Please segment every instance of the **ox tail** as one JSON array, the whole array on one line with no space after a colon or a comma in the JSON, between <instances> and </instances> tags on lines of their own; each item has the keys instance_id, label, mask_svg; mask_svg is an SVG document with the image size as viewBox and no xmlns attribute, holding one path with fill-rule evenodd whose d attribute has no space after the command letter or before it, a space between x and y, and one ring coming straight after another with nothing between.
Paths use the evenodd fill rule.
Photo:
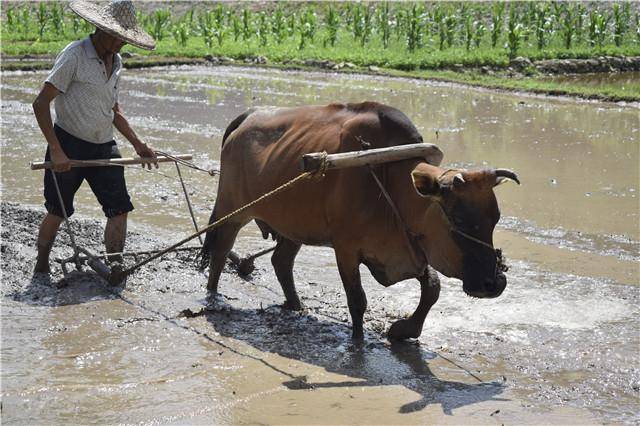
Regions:
<instances>
[{"instance_id":1,"label":"ox tail","mask_svg":"<svg viewBox=\"0 0 640 426\"><path fill-rule=\"evenodd\" d=\"M242 114L234 119L229 125L226 129L222 141L222 147L226 141L231 133L236 130L249 115L256 111L256 108L250 108Z\"/></svg>"},{"instance_id":2,"label":"ox tail","mask_svg":"<svg viewBox=\"0 0 640 426\"><path fill-rule=\"evenodd\" d=\"M200 271L205 270L209 265L210 259L214 249L215 245L216 233L216 229L214 229L205 233L205 239L202 246L201 250L196 258L196 262L198 262L198 267ZM216 217L215 208L214 208L209 219L209 224L215 223Z\"/></svg>"}]
</instances>

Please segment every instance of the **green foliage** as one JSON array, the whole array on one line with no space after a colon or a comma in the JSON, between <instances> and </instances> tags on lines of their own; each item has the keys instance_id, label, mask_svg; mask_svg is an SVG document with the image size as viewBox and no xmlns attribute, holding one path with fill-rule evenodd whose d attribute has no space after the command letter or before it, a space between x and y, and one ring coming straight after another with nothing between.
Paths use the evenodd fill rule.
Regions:
<instances>
[{"instance_id":1,"label":"green foliage","mask_svg":"<svg viewBox=\"0 0 640 426\"><path fill-rule=\"evenodd\" d=\"M231 27L232 25L232 31L234 38L234 42L238 42L240 38L243 34L243 27L239 18L234 14L233 13L230 17Z\"/></svg>"},{"instance_id":2,"label":"green foliage","mask_svg":"<svg viewBox=\"0 0 640 426\"><path fill-rule=\"evenodd\" d=\"M187 43L190 36L190 27L186 22L182 22L175 25L172 29L172 33L176 41L180 46L185 47Z\"/></svg>"},{"instance_id":3,"label":"green foliage","mask_svg":"<svg viewBox=\"0 0 640 426\"><path fill-rule=\"evenodd\" d=\"M409 52L413 52L422 45L423 30L424 30L423 16L424 10L420 5L414 3L411 8L406 17L406 39Z\"/></svg>"},{"instance_id":4,"label":"green foliage","mask_svg":"<svg viewBox=\"0 0 640 426\"><path fill-rule=\"evenodd\" d=\"M49 13L46 3L39 3L38 5L37 12L36 17L37 15L38 29L39 39L42 40L44 36L44 32L47 26L47 22L49 21Z\"/></svg>"},{"instance_id":5,"label":"green foliage","mask_svg":"<svg viewBox=\"0 0 640 426\"><path fill-rule=\"evenodd\" d=\"M592 47L596 47L600 50L603 47L607 33L607 28L611 17L604 15L595 9L591 11L589 18L590 18L589 25L589 42Z\"/></svg>"},{"instance_id":6,"label":"green foliage","mask_svg":"<svg viewBox=\"0 0 640 426\"><path fill-rule=\"evenodd\" d=\"M335 45L339 28L339 17L337 12L333 6L330 4L325 14L325 18L326 36L323 42L323 47L329 45L333 47Z\"/></svg>"},{"instance_id":7,"label":"green foliage","mask_svg":"<svg viewBox=\"0 0 640 426\"><path fill-rule=\"evenodd\" d=\"M64 37L66 25L65 20L63 4L55 2L51 7L50 13L51 23L53 27L55 35L58 37Z\"/></svg>"},{"instance_id":8,"label":"green foliage","mask_svg":"<svg viewBox=\"0 0 640 426\"><path fill-rule=\"evenodd\" d=\"M298 47L299 50L303 50L307 45L308 43L313 42L315 35L317 27L316 14L312 9L306 9L303 14L300 15L300 22L299 31L300 39Z\"/></svg>"},{"instance_id":9,"label":"green foliage","mask_svg":"<svg viewBox=\"0 0 640 426\"><path fill-rule=\"evenodd\" d=\"M521 43L523 28L522 24L519 23L519 17L515 7L510 7L509 14L507 40L508 54L510 59L516 58Z\"/></svg>"},{"instance_id":10,"label":"green foliage","mask_svg":"<svg viewBox=\"0 0 640 426\"><path fill-rule=\"evenodd\" d=\"M491 25L491 47L494 48L497 46L500 36L502 32L503 23L505 8L505 3L501 2L494 3L492 8Z\"/></svg>"},{"instance_id":11,"label":"green foliage","mask_svg":"<svg viewBox=\"0 0 640 426\"><path fill-rule=\"evenodd\" d=\"M390 11L389 2L385 2L380 5L378 10L377 17L377 23L382 43L384 48L388 48L390 39L391 32Z\"/></svg>"},{"instance_id":12,"label":"green foliage","mask_svg":"<svg viewBox=\"0 0 640 426\"><path fill-rule=\"evenodd\" d=\"M270 25L267 17L265 12L260 12L258 20L258 33L260 42L260 46L266 46L268 42L268 35L270 31Z\"/></svg>"},{"instance_id":13,"label":"green foliage","mask_svg":"<svg viewBox=\"0 0 640 426\"><path fill-rule=\"evenodd\" d=\"M569 7L565 5L564 10L562 16L562 23L561 32L564 43L565 49L570 49L572 44L573 39L576 31L577 15L576 11L574 7Z\"/></svg>"},{"instance_id":14,"label":"green foliage","mask_svg":"<svg viewBox=\"0 0 640 426\"><path fill-rule=\"evenodd\" d=\"M242 30L243 40L246 41L250 40L250 39L252 35L252 26L251 13L249 10L245 8L242 12Z\"/></svg>"},{"instance_id":15,"label":"green foliage","mask_svg":"<svg viewBox=\"0 0 640 426\"><path fill-rule=\"evenodd\" d=\"M202 56L209 53L237 58L264 55L273 61L311 58L408 70L462 64L466 66L503 65L517 53L533 60L555 58L586 58L603 55L640 55L640 27L638 12L631 2L607 3L574 3L562 1L502 2L398 2L382 1L378 3L363 2L287 4L283 3L242 3L240 8L230 3L199 3L178 17L171 10L171 2L166 8L149 13L138 12L138 20L158 41L157 52L148 52L129 47L124 49L144 55ZM42 2L38 3L9 3L3 9L2 54L13 54L18 52L55 54L70 41L85 36L93 27L73 13L62 2Z\"/></svg>"},{"instance_id":16,"label":"green foliage","mask_svg":"<svg viewBox=\"0 0 640 426\"><path fill-rule=\"evenodd\" d=\"M474 23L474 32L473 37L476 48L480 48L480 45L483 37L486 31L486 28L484 24L479 20L475 20Z\"/></svg>"},{"instance_id":17,"label":"green foliage","mask_svg":"<svg viewBox=\"0 0 640 426\"><path fill-rule=\"evenodd\" d=\"M631 17L630 8L630 3L626 2L622 8L621 8L619 3L615 3L613 6L613 20L614 32L613 36L615 45L619 47L622 43L623 38L628 29L628 23Z\"/></svg>"},{"instance_id":18,"label":"green foliage","mask_svg":"<svg viewBox=\"0 0 640 426\"><path fill-rule=\"evenodd\" d=\"M209 51L212 48L214 41L215 36L214 31L214 17L212 11L204 11L198 14L198 28L201 35Z\"/></svg>"},{"instance_id":19,"label":"green foliage","mask_svg":"<svg viewBox=\"0 0 640 426\"><path fill-rule=\"evenodd\" d=\"M170 24L171 18L171 14L169 10L164 9L160 9L153 12L150 21L147 26L147 31L153 36L156 41L162 41L167 30Z\"/></svg>"},{"instance_id":20,"label":"green foliage","mask_svg":"<svg viewBox=\"0 0 640 426\"><path fill-rule=\"evenodd\" d=\"M286 25L286 21L282 10L279 6L277 10L276 10L271 23L271 30L273 35L275 39L278 44L282 44L284 41L287 34Z\"/></svg>"},{"instance_id":21,"label":"green foliage","mask_svg":"<svg viewBox=\"0 0 640 426\"><path fill-rule=\"evenodd\" d=\"M470 50L473 39L474 33L474 22L472 16L468 15L465 20L464 25L464 34L465 48L468 52Z\"/></svg>"}]
</instances>

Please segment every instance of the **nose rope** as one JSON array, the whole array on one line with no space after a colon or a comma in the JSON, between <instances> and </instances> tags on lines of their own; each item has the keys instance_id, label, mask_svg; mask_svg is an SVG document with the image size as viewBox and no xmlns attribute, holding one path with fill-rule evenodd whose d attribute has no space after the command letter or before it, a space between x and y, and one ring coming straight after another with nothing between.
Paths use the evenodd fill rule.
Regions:
<instances>
[{"instance_id":1,"label":"nose rope","mask_svg":"<svg viewBox=\"0 0 640 426\"><path fill-rule=\"evenodd\" d=\"M447 223L449 227L450 232L455 233L459 235L464 238L488 248L494 252L496 257L496 264L494 272L494 276L499 272L508 272L509 266L507 265L501 249L497 249L491 244L485 242L473 236L458 229L455 225L450 219L445 210L443 205L438 201L434 202L439 208L441 214Z\"/></svg>"}]
</instances>

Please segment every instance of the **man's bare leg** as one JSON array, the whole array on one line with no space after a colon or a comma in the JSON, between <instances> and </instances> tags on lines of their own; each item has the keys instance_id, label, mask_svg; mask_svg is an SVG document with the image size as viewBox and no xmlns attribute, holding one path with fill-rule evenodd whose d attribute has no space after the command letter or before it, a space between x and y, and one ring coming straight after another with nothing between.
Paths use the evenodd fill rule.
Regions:
<instances>
[{"instance_id":1,"label":"man's bare leg","mask_svg":"<svg viewBox=\"0 0 640 426\"><path fill-rule=\"evenodd\" d=\"M35 273L50 273L49 257L59 228L64 219L61 217L47 213L44 218L40 226L37 241L37 249L38 253L34 270Z\"/></svg>"},{"instance_id":2,"label":"man's bare leg","mask_svg":"<svg viewBox=\"0 0 640 426\"><path fill-rule=\"evenodd\" d=\"M126 237L127 223L127 213L126 213L110 218L108 218L104 234L106 253L119 253L124 251ZM123 260L122 256L118 256L110 258L110 262L122 262Z\"/></svg>"}]
</instances>

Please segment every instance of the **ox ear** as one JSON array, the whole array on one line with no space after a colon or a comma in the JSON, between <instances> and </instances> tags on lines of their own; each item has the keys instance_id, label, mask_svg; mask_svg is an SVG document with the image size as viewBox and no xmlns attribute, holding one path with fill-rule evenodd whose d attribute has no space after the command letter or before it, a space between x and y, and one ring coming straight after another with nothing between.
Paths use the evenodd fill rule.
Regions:
<instances>
[{"instance_id":1,"label":"ox ear","mask_svg":"<svg viewBox=\"0 0 640 426\"><path fill-rule=\"evenodd\" d=\"M441 187L436 176L419 170L413 170L411 174L412 179L414 187L418 194L424 197L440 196L441 192Z\"/></svg>"}]
</instances>

